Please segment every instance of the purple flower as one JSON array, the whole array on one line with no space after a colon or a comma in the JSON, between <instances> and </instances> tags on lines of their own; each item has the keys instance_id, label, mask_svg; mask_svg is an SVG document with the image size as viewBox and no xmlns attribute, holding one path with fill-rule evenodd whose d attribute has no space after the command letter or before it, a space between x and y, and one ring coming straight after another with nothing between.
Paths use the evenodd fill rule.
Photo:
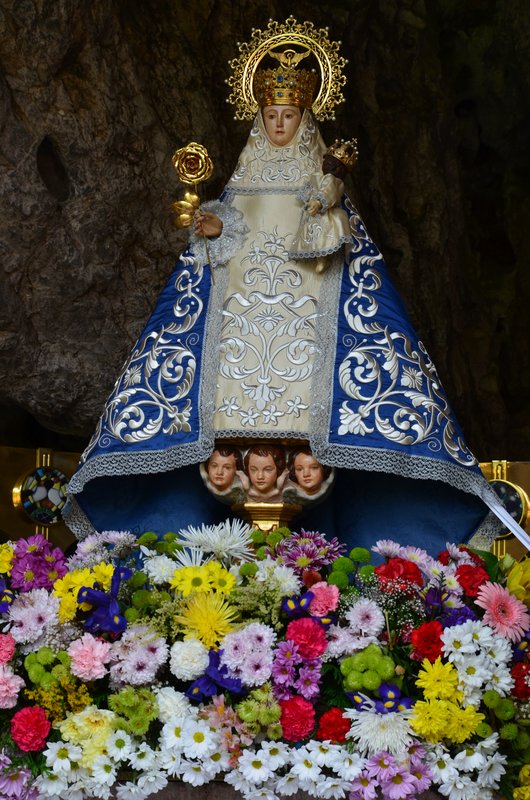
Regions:
<instances>
[{"instance_id":1,"label":"purple flower","mask_svg":"<svg viewBox=\"0 0 530 800\"><path fill-rule=\"evenodd\" d=\"M274 652L275 660L285 664L289 663L295 665L301 662L302 658L299 654L298 647L290 639L279 643Z\"/></svg>"},{"instance_id":2,"label":"purple flower","mask_svg":"<svg viewBox=\"0 0 530 800\"><path fill-rule=\"evenodd\" d=\"M345 545L340 544L336 536L329 540L323 535L317 532L310 532L302 530L298 533L294 533L277 544L274 550L269 550L269 554L279 562L290 567L300 576L307 569L318 569L331 563L345 551Z\"/></svg>"},{"instance_id":3,"label":"purple flower","mask_svg":"<svg viewBox=\"0 0 530 800\"><path fill-rule=\"evenodd\" d=\"M287 685L291 686L293 684L295 677L295 668L293 664L288 662L283 662L279 660L275 660L272 667L272 675L273 679L276 684Z\"/></svg>"},{"instance_id":4,"label":"purple flower","mask_svg":"<svg viewBox=\"0 0 530 800\"><path fill-rule=\"evenodd\" d=\"M10 605L14 598L14 593L7 589L7 585L4 579L0 579L0 613L6 613L9 609Z\"/></svg>"},{"instance_id":5,"label":"purple flower","mask_svg":"<svg viewBox=\"0 0 530 800\"><path fill-rule=\"evenodd\" d=\"M309 700L313 699L319 695L319 688L320 674L315 670L302 667L300 670L298 679L294 684L294 688L304 697Z\"/></svg>"},{"instance_id":6,"label":"purple flower","mask_svg":"<svg viewBox=\"0 0 530 800\"><path fill-rule=\"evenodd\" d=\"M477 616L473 610L467 606L464 606L448 610L441 618L440 621L444 628L456 626L464 624L467 620L477 620Z\"/></svg>"},{"instance_id":7,"label":"purple flower","mask_svg":"<svg viewBox=\"0 0 530 800\"><path fill-rule=\"evenodd\" d=\"M367 760L365 767L366 772L369 777L376 778L381 781L386 781L398 772L399 766L394 756L387 752L379 752Z\"/></svg>"},{"instance_id":8,"label":"purple flower","mask_svg":"<svg viewBox=\"0 0 530 800\"><path fill-rule=\"evenodd\" d=\"M66 560L60 548L52 548L51 544L39 533L25 540L18 540L15 546L11 580L12 586L24 592L39 588L51 589L56 580L65 575L67 571Z\"/></svg>"},{"instance_id":9,"label":"purple flower","mask_svg":"<svg viewBox=\"0 0 530 800\"><path fill-rule=\"evenodd\" d=\"M118 566L114 571L112 578L110 592L108 593L86 587L80 589L78 595L78 603L87 602L95 609L86 620L84 624L85 630L93 634L107 631L115 633L121 633L127 628L127 622L121 611L117 598L121 581L129 579L132 575L132 570Z\"/></svg>"},{"instance_id":10,"label":"purple flower","mask_svg":"<svg viewBox=\"0 0 530 800\"><path fill-rule=\"evenodd\" d=\"M389 800L403 800L410 795L416 795L416 789L417 781L404 767L399 767L391 777L385 779L381 779L381 791L383 796Z\"/></svg>"},{"instance_id":11,"label":"purple flower","mask_svg":"<svg viewBox=\"0 0 530 800\"><path fill-rule=\"evenodd\" d=\"M308 614L310 605L315 595L309 591L299 597L293 596L284 598L281 607L283 612L291 618L296 618Z\"/></svg>"},{"instance_id":12,"label":"purple flower","mask_svg":"<svg viewBox=\"0 0 530 800\"><path fill-rule=\"evenodd\" d=\"M356 779L354 779L351 785L351 789L350 800L375 800L377 794L378 782L374 780L363 771Z\"/></svg>"},{"instance_id":13,"label":"purple flower","mask_svg":"<svg viewBox=\"0 0 530 800\"><path fill-rule=\"evenodd\" d=\"M219 694L219 688L229 691L236 695L244 694L241 680L229 676L228 668L221 663L222 651L216 651L212 649L209 652L209 664L204 674L199 678L186 690L185 694L192 700L196 702L201 702L208 698L212 697Z\"/></svg>"}]
</instances>

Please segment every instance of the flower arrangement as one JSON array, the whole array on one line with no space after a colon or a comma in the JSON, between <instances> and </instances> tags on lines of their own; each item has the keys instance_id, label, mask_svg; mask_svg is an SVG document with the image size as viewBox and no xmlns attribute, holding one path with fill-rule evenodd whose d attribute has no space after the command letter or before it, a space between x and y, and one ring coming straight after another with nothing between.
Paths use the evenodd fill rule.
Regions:
<instances>
[{"instance_id":1,"label":"flower arrangement","mask_svg":"<svg viewBox=\"0 0 530 800\"><path fill-rule=\"evenodd\" d=\"M31 800L46 798L147 798L177 778L196 787L221 778L244 796L273 800L303 791L322 800L415 800L428 788L451 800L530 799L530 560L519 563L451 544L436 559L421 550L384 540L376 543L372 553L356 547L346 556L344 545L317 532L280 530L266 535L236 520L218 526L194 528L160 537L148 532L138 539L126 532L107 532L86 538L68 559L39 535L0 546L0 717L0 796Z\"/></svg>"}]
</instances>

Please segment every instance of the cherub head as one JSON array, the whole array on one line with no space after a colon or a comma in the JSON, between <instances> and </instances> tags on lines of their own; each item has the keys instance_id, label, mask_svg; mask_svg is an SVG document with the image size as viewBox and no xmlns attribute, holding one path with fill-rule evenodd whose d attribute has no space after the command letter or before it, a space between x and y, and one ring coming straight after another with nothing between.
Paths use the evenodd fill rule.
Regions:
<instances>
[{"instance_id":1,"label":"cherub head","mask_svg":"<svg viewBox=\"0 0 530 800\"><path fill-rule=\"evenodd\" d=\"M251 483L260 494L265 494L269 492L274 488L279 477L285 469L286 464L284 451L281 447L270 445L255 445L249 449L244 459L244 469Z\"/></svg>"},{"instance_id":2,"label":"cherub head","mask_svg":"<svg viewBox=\"0 0 530 800\"><path fill-rule=\"evenodd\" d=\"M241 454L236 447L226 445L216 447L206 463L206 471L210 482L217 491L222 492L228 489L233 483L237 470L242 470L242 459Z\"/></svg>"},{"instance_id":3,"label":"cherub head","mask_svg":"<svg viewBox=\"0 0 530 800\"><path fill-rule=\"evenodd\" d=\"M331 467L322 464L315 459L309 447L299 447L292 451L289 456L289 476L291 480L299 485L301 490L307 494L316 494L320 489L324 481L328 478L331 473Z\"/></svg>"}]
</instances>

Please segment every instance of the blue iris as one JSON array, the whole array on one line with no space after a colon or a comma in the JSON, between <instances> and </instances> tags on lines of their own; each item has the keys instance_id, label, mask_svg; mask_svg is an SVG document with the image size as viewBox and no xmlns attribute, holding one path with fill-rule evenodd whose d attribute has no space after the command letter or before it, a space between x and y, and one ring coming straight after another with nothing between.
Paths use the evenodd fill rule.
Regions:
<instances>
[{"instance_id":1,"label":"blue iris","mask_svg":"<svg viewBox=\"0 0 530 800\"><path fill-rule=\"evenodd\" d=\"M109 593L104 592L87 587L83 587L78 591L78 603L87 602L94 608L92 612L84 622L84 629L93 634L104 632L121 633L127 628L127 622L121 611L117 598L120 586L122 580L128 580L132 575L132 570L124 567L116 567L113 574Z\"/></svg>"}]
</instances>

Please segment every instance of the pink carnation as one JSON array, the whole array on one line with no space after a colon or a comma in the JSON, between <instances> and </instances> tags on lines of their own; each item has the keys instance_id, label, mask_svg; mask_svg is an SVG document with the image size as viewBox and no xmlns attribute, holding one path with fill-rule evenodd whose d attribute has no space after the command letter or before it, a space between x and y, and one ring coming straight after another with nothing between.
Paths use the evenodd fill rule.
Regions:
<instances>
[{"instance_id":1,"label":"pink carnation","mask_svg":"<svg viewBox=\"0 0 530 800\"><path fill-rule=\"evenodd\" d=\"M16 642L10 632L6 634L0 634L0 665L6 664L11 660L15 653L16 646Z\"/></svg>"},{"instance_id":2,"label":"pink carnation","mask_svg":"<svg viewBox=\"0 0 530 800\"><path fill-rule=\"evenodd\" d=\"M325 652L328 644L324 628L317 621L310 618L301 618L289 622L286 632L286 639L293 642L297 646L299 654L305 659L312 659L317 658Z\"/></svg>"},{"instance_id":3,"label":"pink carnation","mask_svg":"<svg viewBox=\"0 0 530 800\"><path fill-rule=\"evenodd\" d=\"M339 599L339 588L335 585L329 584L323 580L312 585L310 591L315 595L310 604L310 612L312 616L326 616L330 611L334 611L337 607Z\"/></svg>"},{"instance_id":4,"label":"pink carnation","mask_svg":"<svg viewBox=\"0 0 530 800\"><path fill-rule=\"evenodd\" d=\"M13 670L7 665L2 665L0 668L0 708L12 708L16 705L19 691L25 684L24 680L18 676L14 674Z\"/></svg>"},{"instance_id":5,"label":"pink carnation","mask_svg":"<svg viewBox=\"0 0 530 800\"><path fill-rule=\"evenodd\" d=\"M94 680L104 677L107 671L105 665L110 660L111 644L97 639L89 633L85 633L81 638L71 643L68 649L68 653L72 659L70 667L72 673L83 680L87 681Z\"/></svg>"}]
</instances>

